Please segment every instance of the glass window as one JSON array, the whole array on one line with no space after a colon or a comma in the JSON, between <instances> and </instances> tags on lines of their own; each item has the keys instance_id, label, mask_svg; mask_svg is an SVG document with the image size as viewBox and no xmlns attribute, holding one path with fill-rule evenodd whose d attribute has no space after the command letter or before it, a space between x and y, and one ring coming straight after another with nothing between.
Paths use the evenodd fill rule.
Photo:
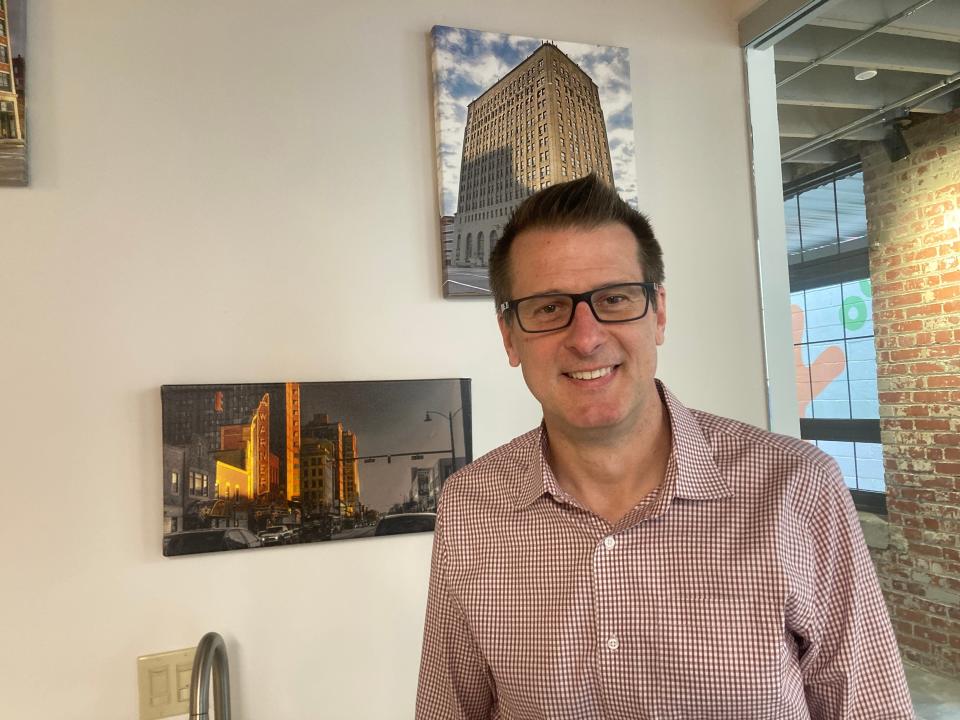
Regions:
<instances>
[{"instance_id":1,"label":"glass window","mask_svg":"<svg viewBox=\"0 0 960 720\"><path fill-rule=\"evenodd\" d=\"M802 259L806 261L827 255L836 254L838 240L836 210L833 183L804 192L799 197L799 214L801 225Z\"/></svg>"},{"instance_id":2,"label":"glass window","mask_svg":"<svg viewBox=\"0 0 960 720\"><path fill-rule=\"evenodd\" d=\"M866 246L866 221L862 173L858 171L839 178L830 174L816 184L785 193L784 212L788 258L791 268L791 303L798 406L802 437L812 442L835 459L858 504L875 505L864 493L881 493L885 491L881 444L873 439L879 439L879 404L871 286L865 261L856 260Z\"/></svg>"},{"instance_id":3,"label":"glass window","mask_svg":"<svg viewBox=\"0 0 960 720\"><path fill-rule=\"evenodd\" d=\"M845 482L850 489L874 492L884 492L882 449L881 443L848 442L817 440L812 442L833 458L840 468Z\"/></svg>"},{"instance_id":4,"label":"glass window","mask_svg":"<svg viewBox=\"0 0 960 720\"><path fill-rule=\"evenodd\" d=\"M840 248L840 252L867 247L867 226L862 173L858 173L836 180L836 192L837 220Z\"/></svg>"}]
</instances>

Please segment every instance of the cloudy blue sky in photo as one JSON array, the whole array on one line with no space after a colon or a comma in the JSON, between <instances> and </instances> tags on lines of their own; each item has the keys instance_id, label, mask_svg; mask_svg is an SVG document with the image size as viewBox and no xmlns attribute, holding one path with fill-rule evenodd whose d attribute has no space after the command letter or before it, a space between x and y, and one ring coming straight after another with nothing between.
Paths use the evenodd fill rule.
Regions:
<instances>
[{"instance_id":1,"label":"cloudy blue sky in photo","mask_svg":"<svg viewBox=\"0 0 960 720\"><path fill-rule=\"evenodd\" d=\"M13 56L21 55L25 55L25 44L26 36L25 25L26 21L25 0L7 0L8 21L10 36L13 46Z\"/></svg>"},{"instance_id":2,"label":"cloudy blue sky in photo","mask_svg":"<svg viewBox=\"0 0 960 720\"><path fill-rule=\"evenodd\" d=\"M616 187L622 198L636 207L637 195L633 124L628 49L567 42L439 26L433 29L433 62L437 119L442 215L453 215L456 210L464 127L468 104L532 53L545 41L552 42L597 83L605 119Z\"/></svg>"}]
</instances>

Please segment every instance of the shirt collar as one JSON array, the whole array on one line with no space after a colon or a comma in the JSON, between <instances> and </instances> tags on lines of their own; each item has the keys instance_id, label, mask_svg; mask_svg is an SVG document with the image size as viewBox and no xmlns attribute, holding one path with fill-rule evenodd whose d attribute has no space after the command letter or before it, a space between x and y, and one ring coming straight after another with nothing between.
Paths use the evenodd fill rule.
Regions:
<instances>
[{"instance_id":1,"label":"shirt collar","mask_svg":"<svg viewBox=\"0 0 960 720\"><path fill-rule=\"evenodd\" d=\"M668 412L671 428L671 454L661 493L663 502L668 503L675 497L693 500L711 500L732 496L728 482L722 476L713 457L713 453L693 413L672 394L660 380L656 380L658 390ZM516 505L518 511L527 508L546 493L556 496L562 492L545 457L548 440L546 426L542 422L539 429L532 434L532 442L526 446L526 455Z\"/></svg>"},{"instance_id":2,"label":"shirt collar","mask_svg":"<svg viewBox=\"0 0 960 720\"><path fill-rule=\"evenodd\" d=\"M657 385L669 414L671 426L671 460L676 473L675 484L673 491L674 497L696 500L713 500L731 496L732 492L728 483L722 476L713 455L712 449L704 435L699 423L693 413L678 400L661 381L657 380Z\"/></svg>"}]
</instances>

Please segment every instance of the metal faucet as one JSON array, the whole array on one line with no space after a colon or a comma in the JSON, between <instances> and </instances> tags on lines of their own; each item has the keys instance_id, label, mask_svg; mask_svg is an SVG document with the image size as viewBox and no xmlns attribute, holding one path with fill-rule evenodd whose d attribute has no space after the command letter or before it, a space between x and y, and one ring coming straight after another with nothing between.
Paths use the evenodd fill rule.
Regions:
<instances>
[{"instance_id":1,"label":"metal faucet","mask_svg":"<svg viewBox=\"0 0 960 720\"><path fill-rule=\"evenodd\" d=\"M190 720L209 720L209 687L212 674L214 692L215 714L216 720L231 720L230 702L229 669L226 647L223 639L217 632L209 632L203 636L197 647L192 669L190 691Z\"/></svg>"}]
</instances>

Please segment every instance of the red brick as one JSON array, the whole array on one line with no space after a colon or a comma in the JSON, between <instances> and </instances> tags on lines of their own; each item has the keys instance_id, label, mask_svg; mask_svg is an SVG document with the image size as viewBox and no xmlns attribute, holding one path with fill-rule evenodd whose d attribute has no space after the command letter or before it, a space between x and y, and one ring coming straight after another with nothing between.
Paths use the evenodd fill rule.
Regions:
<instances>
[{"instance_id":1,"label":"red brick","mask_svg":"<svg viewBox=\"0 0 960 720\"><path fill-rule=\"evenodd\" d=\"M923 362L918 363L914 363L910 365L910 372L919 375L926 375L949 372L950 368L945 363ZM949 401L949 392L944 392L938 393L935 392L931 393L914 393L916 402L944 402ZM916 399L917 395L929 396L925 399Z\"/></svg>"},{"instance_id":2,"label":"red brick","mask_svg":"<svg viewBox=\"0 0 960 720\"><path fill-rule=\"evenodd\" d=\"M944 314L944 306L939 303L932 303L918 306L908 307L905 312L907 318L919 317L938 316Z\"/></svg>"},{"instance_id":3,"label":"red brick","mask_svg":"<svg viewBox=\"0 0 960 720\"><path fill-rule=\"evenodd\" d=\"M910 548L910 552L919 555L927 557L934 557L938 558L942 557L943 551L940 547L917 543L911 543Z\"/></svg>"},{"instance_id":4,"label":"red brick","mask_svg":"<svg viewBox=\"0 0 960 720\"><path fill-rule=\"evenodd\" d=\"M960 374L955 375L933 375L926 378L927 386L931 388L938 387L960 387Z\"/></svg>"},{"instance_id":5,"label":"red brick","mask_svg":"<svg viewBox=\"0 0 960 720\"><path fill-rule=\"evenodd\" d=\"M941 188L935 191L935 198L939 199L943 197L948 197L960 194L960 184L953 184Z\"/></svg>"},{"instance_id":6,"label":"red brick","mask_svg":"<svg viewBox=\"0 0 960 720\"><path fill-rule=\"evenodd\" d=\"M915 636L930 640L932 642L938 644L945 644L947 641L947 636L942 632L935 630L925 628L921 626L916 626L914 629Z\"/></svg>"},{"instance_id":7,"label":"red brick","mask_svg":"<svg viewBox=\"0 0 960 720\"><path fill-rule=\"evenodd\" d=\"M951 200L947 199L927 206L922 209L922 216L928 218L953 210L955 207L955 203Z\"/></svg>"},{"instance_id":8,"label":"red brick","mask_svg":"<svg viewBox=\"0 0 960 720\"><path fill-rule=\"evenodd\" d=\"M953 285L933 290L933 296L935 300L948 300L960 297L960 285ZM953 252L960 256L960 243L956 243L956 249L951 252Z\"/></svg>"},{"instance_id":9,"label":"red brick","mask_svg":"<svg viewBox=\"0 0 960 720\"><path fill-rule=\"evenodd\" d=\"M898 640L900 644L917 650L925 654L930 652L931 648L930 644L928 641L907 635L898 635Z\"/></svg>"},{"instance_id":10,"label":"red brick","mask_svg":"<svg viewBox=\"0 0 960 720\"><path fill-rule=\"evenodd\" d=\"M922 539L922 532L921 528L904 527L902 531L903 536L908 540L913 541L920 542Z\"/></svg>"},{"instance_id":11,"label":"red brick","mask_svg":"<svg viewBox=\"0 0 960 720\"><path fill-rule=\"evenodd\" d=\"M891 352L891 359L895 362L899 362L905 360L912 360L919 359L923 353L918 349L905 349Z\"/></svg>"}]
</instances>

